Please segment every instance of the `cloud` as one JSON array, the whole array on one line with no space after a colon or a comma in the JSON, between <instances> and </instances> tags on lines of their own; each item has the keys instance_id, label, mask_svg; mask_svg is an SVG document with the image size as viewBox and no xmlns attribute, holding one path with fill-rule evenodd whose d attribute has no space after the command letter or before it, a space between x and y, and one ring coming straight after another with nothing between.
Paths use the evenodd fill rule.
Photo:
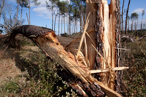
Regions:
<instances>
[{"instance_id":1,"label":"cloud","mask_svg":"<svg viewBox=\"0 0 146 97\"><path fill-rule=\"evenodd\" d=\"M145 8L139 8L137 9L136 9L133 11L139 14L141 14L144 9Z\"/></svg>"},{"instance_id":2,"label":"cloud","mask_svg":"<svg viewBox=\"0 0 146 97\"><path fill-rule=\"evenodd\" d=\"M47 9L46 6L46 1L49 3L47 4L51 4L49 0L39 0L37 1L40 2L40 5L36 6L32 1L31 4L30 4L32 9L34 9L32 10L38 14L37 16L43 17L44 18L48 18L52 19L51 13L52 15L51 10ZM69 0L59 0L62 1L71 1Z\"/></svg>"},{"instance_id":3,"label":"cloud","mask_svg":"<svg viewBox=\"0 0 146 97\"><path fill-rule=\"evenodd\" d=\"M51 18L51 13L52 15L51 11L46 8L46 1L48 1L48 3L50 3L49 0L39 0L37 1L40 2L40 5L36 6L32 1L31 5L32 11L33 11L38 14L36 15L44 18Z\"/></svg>"},{"instance_id":4,"label":"cloud","mask_svg":"<svg viewBox=\"0 0 146 97\"><path fill-rule=\"evenodd\" d=\"M50 11L45 7L35 7L37 8L33 8L33 11L39 14L37 15L44 18L51 18L51 11Z\"/></svg>"}]
</instances>

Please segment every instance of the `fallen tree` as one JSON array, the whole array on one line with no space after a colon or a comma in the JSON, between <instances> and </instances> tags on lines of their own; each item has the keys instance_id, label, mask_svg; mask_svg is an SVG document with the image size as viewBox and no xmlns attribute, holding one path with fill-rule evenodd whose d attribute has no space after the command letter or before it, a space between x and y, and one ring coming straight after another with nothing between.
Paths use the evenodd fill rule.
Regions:
<instances>
[{"instance_id":1,"label":"fallen tree","mask_svg":"<svg viewBox=\"0 0 146 97\"><path fill-rule=\"evenodd\" d=\"M101 82L100 82L91 75L89 68L88 68L83 60L81 51L78 58L74 55L68 51L66 51L64 47L61 45L56 36L54 32L50 29L45 28L36 26L28 25L22 25L24 26L20 26L13 29L11 34L9 37L9 43L16 41L15 40L15 36L18 34L22 34L27 37L31 39L45 54L47 56L54 60L55 60L66 70L70 72L76 77L81 80L81 81L84 85L86 91L93 91L95 92L91 95L93 96L98 95L99 91L99 89L95 90L97 88L98 84L104 92L110 97L120 97L120 95L113 90L107 87ZM91 84L94 88L94 89L89 90L87 89ZM78 88L81 90L79 91L83 91L82 93L82 95L86 95L82 88ZM80 87L80 85L78 85L74 83L76 86L76 87ZM74 84L72 87L75 87ZM12 41L13 39L14 41Z\"/></svg>"}]
</instances>

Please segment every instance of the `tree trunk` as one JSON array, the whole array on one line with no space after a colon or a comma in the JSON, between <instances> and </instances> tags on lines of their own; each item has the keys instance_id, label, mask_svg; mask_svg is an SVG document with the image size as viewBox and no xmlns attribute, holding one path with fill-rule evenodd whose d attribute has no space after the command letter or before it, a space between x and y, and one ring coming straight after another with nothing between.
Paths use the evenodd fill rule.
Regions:
<instances>
[{"instance_id":1,"label":"tree trunk","mask_svg":"<svg viewBox=\"0 0 146 97\"><path fill-rule=\"evenodd\" d=\"M142 21L141 23L141 33L142 31Z\"/></svg>"},{"instance_id":2,"label":"tree trunk","mask_svg":"<svg viewBox=\"0 0 146 97\"><path fill-rule=\"evenodd\" d=\"M59 16L58 27L58 35L60 35L60 14L59 12Z\"/></svg>"},{"instance_id":3,"label":"tree trunk","mask_svg":"<svg viewBox=\"0 0 146 97\"><path fill-rule=\"evenodd\" d=\"M15 23L14 26L18 25L17 24L18 18L19 8L20 4L20 0L18 0L18 4L16 17L15 19Z\"/></svg>"},{"instance_id":4,"label":"tree trunk","mask_svg":"<svg viewBox=\"0 0 146 97\"><path fill-rule=\"evenodd\" d=\"M80 32L83 27L83 24L82 26L83 23L82 24L83 17L83 6L81 1L81 8L80 21Z\"/></svg>"},{"instance_id":5,"label":"tree trunk","mask_svg":"<svg viewBox=\"0 0 146 97\"><path fill-rule=\"evenodd\" d=\"M77 21L75 17L75 32L73 33L77 33Z\"/></svg>"},{"instance_id":6,"label":"tree trunk","mask_svg":"<svg viewBox=\"0 0 146 97\"><path fill-rule=\"evenodd\" d=\"M21 14L20 21L20 25L22 25L22 19L23 7L21 7Z\"/></svg>"},{"instance_id":7,"label":"tree trunk","mask_svg":"<svg viewBox=\"0 0 146 97\"><path fill-rule=\"evenodd\" d=\"M86 51L88 51L87 54L85 55L85 58L89 60L89 63L90 64L89 67L90 69L93 69L94 66L94 63L95 63L95 49L93 48L93 46L92 46L93 44L92 44L92 41L94 42L95 45L94 46L96 47L96 34L95 34L95 31L93 29L95 29L94 27L95 27L95 24L96 24L96 11L93 10L95 8L93 7L95 4L92 3L93 2L93 0L91 0L92 2L90 2L90 0L86 0L86 16L87 16L86 19L87 20L87 17L88 17L89 20L89 23L88 24L87 32L91 31L89 34L90 37L91 37L91 39L89 37L86 37L86 42L87 42L87 49L85 49L85 53L86 53ZM93 30L92 32L91 30ZM93 40L91 41L91 39ZM86 48L86 47L85 48Z\"/></svg>"},{"instance_id":8,"label":"tree trunk","mask_svg":"<svg viewBox=\"0 0 146 97\"><path fill-rule=\"evenodd\" d=\"M2 3L0 11L0 20L1 18L2 11L3 9L5 4L5 0L2 0Z\"/></svg>"},{"instance_id":9,"label":"tree trunk","mask_svg":"<svg viewBox=\"0 0 146 97\"><path fill-rule=\"evenodd\" d=\"M130 22L129 24L129 18L128 21L128 32L130 30L129 26ZM127 28L124 30L127 31ZM127 33L127 32L126 31L126 33Z\"/></svg>"},{"instance_id":10,"label":"tree trunk","mask_svg":"<svg viewBox=\"0 0 146 97\"><path fill-rule=\"evenodd\" d=\"M137 29L138 25L138 19L137 17L137 21L136 28L137 36L138 38L138 33Z\"/></svg>"},{"instance_id":11,"label":"tree trunk","mask_svg":"<svg viewBox=\"0 0 146 97\"><path fill-rule=\"evenodd\" d=\"M83 27L82 24L82 18L80 18L80 32Z\"/></svg>"},{"instance_id":12,"label":"tree trunk","mask_svg":"<svg viewBox=\"0 0 146 97\"><path fill-rule=\"evenodd\" d=\"M124 9L125 0L123 0L122 9L122 35L124 31L123 27L124 21L123 21Z\"/></svg>"},{"instance_id":13,"label":"tree trunk","mask_svg":"<svg viewBox=\"0 0 146 97\"><path fill-rule=\"evenodd\" d=\"M133 21L132 19L131 28L132 33L133 31Z\"/></svg>"},{"instance_id":14,"label":"tree trunk","mask_svg":"<svg viewBox=\"0 0 146 97\"><path fill-rule=\"evenodd\" d=\"M135 21L135 29L136 35L138 38L138 33L137 29L138 25L138 17Z\"/></svg>"},{"instance_id":15,"label":"tree trunk","mask_svg":"<svg viewBox=\"0 0 146 97\"><path fill-rule=\"evenodd\" d=\"M141 33L143 28L142 27L143 26L142 23L143 19L143 15L142 16L141 25Z\"/></svg>"},{"instance_id":16,"label":"tree trunk","mask_svg":"<svg viewBox=\"0 0 146 97\"><path fill-rule=\"evenodd\" d=\"M127 22L129 10L130 2L132 0L129 0L127 9L126 13L126 17L125 26L125 34L127 34ZM129 28L129 27L128 26L128 28Z\"/></svg>"},{"instance_id":17,"label":"tree trunk","mask_svg":"<svg viewBox=\"0 0 146 97\"><path fill-rule=\"evenodd\" d=\"M114 90L115 90L115 72L110 69L114 68L116 66L117 66L116 60L117 60L116 52L117 52L115 48L116 48L116 44L117 40L116 37L118 38L120 36L117 36L116 32L119 31L119 20L117 20L119 14L115 13L119 10L118 6L119 8L118 0L112 0L109 6L108 5L107 0L101 0L101 1L97 8L100 12L95 14L97 14L97 30L97 46L98 52L101 54L96 56L97 60L98 66L101 65L102 70L109 69L111 70L109 71L111 72L103 73L102 72L101 80L104 85ZM99 68L101 67L96 67Z\"/></svg>"},{"instance_id":18,"label":"tree trunk","mask_svg":"<svg viewBox=\"0 0 146 97\"><path fill-rule=\"evenodd\" d=\"M64 33L66 33L65 28L65 14L64 17Z\"/></svg>"},{"instance_id":19,"label":"tree trunk","mask_svg":"<svg viewBox=\"0 0 146 97\"><path fill-rule=\"evenodd\" d=\"M121 48L121 46L120 39L121 41L120 37L120 33L121 35L120 30L120 0L116 0L117 5L116 3L117 7L116 18L117 19L116 26L116 48ZM116 86L116 91L121 94L123 92L121 88L122 86L121 82L122 84L123 80L122 76L123 78L122 74L123 76L123 71L117 71L116 77L117 75L116 80L117 83L114 85L116 85L115 88ZM117 67L121 67L121 63L120 65L121 61L120 63L121 57L121 53L120 55L121 50L120 49L116 49L116 65Z\"/></svg>"},{"instance_id":20,"label":"tree trunk","mask_svg":"<svg viewBox=\"0 0 146 97\"><path fill-rule=\"evenodd\" d=\"M71 35L71 20L70 11L69 14L69 35Z\"/></svg>"},{"instance_id":21,"label":"tree trunk","mask_svg":"<svg viewBox=\"0 0 146 97\"><path fill-rule=\"evenodd\" d=\"M76 31L76 27L75 20L74 21L74 25L73 23L74 27L74 32L73 33L77 32Z\"/></svg>"},{"instance_id":22,"label":"tree trunk","mask_svg":"<svg viewBox=\"0 0 146 97\"><path fill-rule=\"evenodd\" d=\"M54 11L53 13L53 7L52 10L52 30L53 28L53 15Z\"/></svg>"},{"instance_id":23,"label":"tree trunk","mask_svg":"<svg viewBox=\"0 0 146 97\"><path fill-rule=\"evenodd\" d=\"M29 20L28 25L32 24L30 22L30 0L29 1Z\"/></svg>"},{"instance_id":24,"label":"tree trunk","mask_svg":"<svg viewBox=\"0 0 146 97\"><path fill-rule=\"evenodd\" d=\"M56 24L56 19L57 15L55 15L55 19L54 26L54 30L55 32Z\"/></svg>"},{"instance_id":25,"label":"tree trunk","mask_svg":"<svg viewBox=\"0 0 146 97\"><path fill-rule=\"evenodd\" d=\"M61 19L61 35L62 33L62 28L63 30L62 25L63 25L62 20L62 16Z\"/></svg>"}]
</instances>

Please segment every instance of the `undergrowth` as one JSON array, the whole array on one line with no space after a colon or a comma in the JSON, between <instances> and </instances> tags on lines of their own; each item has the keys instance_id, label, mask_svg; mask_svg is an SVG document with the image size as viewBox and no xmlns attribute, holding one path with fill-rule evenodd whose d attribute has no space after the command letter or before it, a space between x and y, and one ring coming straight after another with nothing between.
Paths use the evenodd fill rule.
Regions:
<instances>
[{"instance_id":1,"label":"undergrowth","mask_svg":"<svg viewBox=\"0 0 146 97\"><path fill-rule=\"evenodd\" d=\"M125 63L124 64L124 65L129 67L129 70L125 70L123 75L125 84L126 92L128 97L146 97L146 42L144 41L137 41L132 43L130 42L131 43L126 43L126 48L131 49L129 50L124 51L123 55Z\"/></svg>"},{"instance_id":2,"label":"undergrowth","mask_svg":"<svg viewBox=\"0 0 146 97\"><path fill-rule=\"evenodd\" d=\"M40 50L38 51L33 51L30 49L25 50L15 51L14 55L12 55L16 62L16 66L23 72L27 72L26 74L19 76L18 75L15 79L11 79L7 80L4 84L0 84L0 95L6 97L4 96L18 97L23 96L27 97L31 96L36 97L40 97L61 96L77 96L77 93L73 90L71 88L66 82L67 81L62 80L62 79L57 73L58 68L55 67L58 63L48 59ZM26 56L23 55L27 53L27 59ZM15 48L11 49L14 50L15 50Z\"/></svg>"}]
</instances>

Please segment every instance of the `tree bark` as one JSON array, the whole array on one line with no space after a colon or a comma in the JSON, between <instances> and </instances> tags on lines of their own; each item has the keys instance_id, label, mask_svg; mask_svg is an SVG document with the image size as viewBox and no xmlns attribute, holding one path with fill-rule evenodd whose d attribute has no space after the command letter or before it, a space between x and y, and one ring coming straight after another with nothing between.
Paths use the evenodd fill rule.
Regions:
<instances>
[{"instance_id":1,"label":"tree bark","mask_svg":"<svg viewBox=\"0 0 146 97\"><path fill-rule=\"evenodd\" d=\"M98 64L103 70L106 69L110 69L108 73L102 73L101 76L101 80L105 86L106 86L114 90L115 90L115 72L112 70L111 69L115 67L117 63L116 62L117 57L116 54L116 36L117 38L116 30L120 31L119 30L119 26L117 30L117 25L115 24L119 23L117 19L117 12L116 14L118 7L117 9L118 5L116 4L118 4L116 0L112 0L109 6L108 5L107 0L101 0L99 3L97 9L98 7L99 12L95 13L97 14L97 28L97 49L100 54L101 55L97 55L96 58ZM96 68L101 68L99 67L98 67Z\"/></svg>"},{"instance_id":2,"label":"tree bark","mask_svg":"<svg viewBox=\"0 0 146 97\"><path fill-rule=\"evenodd\" d=\"M125 26L125 34L127 34L127 22L128 18L129 8L131 0L129 0L127 9L126 13L126 17Z\"/></svg>"}]
</instances>

